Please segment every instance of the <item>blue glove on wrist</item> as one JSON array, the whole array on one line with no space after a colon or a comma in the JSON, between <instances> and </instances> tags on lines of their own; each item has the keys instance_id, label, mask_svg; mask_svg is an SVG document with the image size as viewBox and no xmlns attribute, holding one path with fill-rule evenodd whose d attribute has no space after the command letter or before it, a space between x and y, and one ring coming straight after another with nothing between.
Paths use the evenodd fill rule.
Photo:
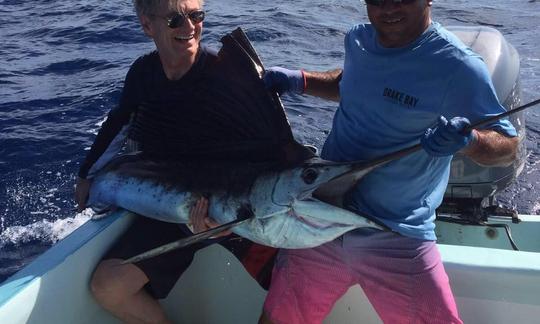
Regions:
<instances>
[{"instance_id":1,"label":"blue glove on wrist","mask_svg":"<svg viewBox=\"0 0 540 324\"><path fill-rule=\"evenodd\" d=\"M467 118L461 117L455 117L448 121L442 115L439 119L437 127L427 129L421 141L421 144L424 150L430 155L438 157L449 156L454 154L468 145L476 139L476 136L472 130L465 133L462 131L471 124Z\"/></svg>"},{"instance_id":2,"label":"blue glove on wrist","mask_svg":"<svg viewBox=\"0 0 540 324\"><path fill-rule=\"evenodd\" d=\"M278 67L272 67L267 69L263 77L263 80L265 84L267 89L271 90L276 91L280 94L291 92L300 94L304 92L304 83L305 83L303 71L301 70L289 70L284 68Z\"/></svg>"}]
</instances>

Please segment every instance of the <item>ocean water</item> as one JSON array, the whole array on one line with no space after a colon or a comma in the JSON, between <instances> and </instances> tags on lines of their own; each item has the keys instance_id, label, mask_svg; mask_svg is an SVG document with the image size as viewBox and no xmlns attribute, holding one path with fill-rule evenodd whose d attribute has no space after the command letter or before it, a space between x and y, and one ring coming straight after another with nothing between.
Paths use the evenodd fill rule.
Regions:
<instances>
[{"instance_id":1,"label":"ocean water","mask_svg":"<svg viewBox=\"0 0 540 324\"><path fill-rule=\"evenodd\" d=\"M135 58L153 49L153 44L141 31L130 1L67 0L63 1L38 0L34 1L0 0L0 191L0 282L89 219L90 213L75 214L72 197L76 171L107 113L117 103L125 74ZM206 16L203 43L218 49L220 37L239 26L245 30L266 66L278 65L293 68L320 70L340 67L343 57L343 36L351 25L367 21L364 1L341 0L256 1L252 0L225 1L206 0ZM433 19L445 25L485 25L497 28L519 52L521 64L522 104L540 98L540 2L533 0L438 0L433 5ZM540 146L540 107L526 112L528 159L524 170L518 180L497 197L504 206L516 208L520 213L540 214ZM290 96L283 100L296 137L302 142L321 146L330 128L336 104L308 97Z\"/></svg>"}]
</instances>

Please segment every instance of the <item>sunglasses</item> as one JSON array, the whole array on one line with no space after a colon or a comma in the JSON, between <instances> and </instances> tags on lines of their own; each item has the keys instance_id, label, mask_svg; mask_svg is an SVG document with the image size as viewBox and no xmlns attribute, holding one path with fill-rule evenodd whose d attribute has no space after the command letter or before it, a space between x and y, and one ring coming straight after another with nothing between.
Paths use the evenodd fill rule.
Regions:
<instances>
[{"instance_id":1,"label":"sunglasses","mask_svg":"<svg viewBox=\"0 0 540 324\"><path fill-rule=\"evenodd\" d=\"M377 6L381 6L384 4L385 0L365 0L365 3L369 5ZM416 0L393 0L391 1L395 4L405 4L403 5L410 4L416 2Z\"/></svg>"},{"instance_id":2,"label":"sunglasses","mask_svg":"<svg viewBox=\"0 0 540 324\"><path fill-rule=\"evenodd\" d=\"M194 24L200 23L204 20L205 16L205 12L202 10L197 10L187 13L179 12L175 13L173 16L167 17L163 17L167 22L168 27L172 29L178 28L184 25L185 22L188 18Z\"/></svg>"}]
</instances>

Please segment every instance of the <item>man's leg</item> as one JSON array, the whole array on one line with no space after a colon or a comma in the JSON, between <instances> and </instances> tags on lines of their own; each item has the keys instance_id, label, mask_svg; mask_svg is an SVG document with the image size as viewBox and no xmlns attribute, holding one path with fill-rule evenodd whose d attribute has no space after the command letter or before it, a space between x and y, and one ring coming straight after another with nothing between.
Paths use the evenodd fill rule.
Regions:
<instances>
[{"instance_id":1,"label":"man's leg","mask_svg":"<svg viewBox=\"0 0 540 324\"><path fill-rule=\"evenodd\" d=\"M126 323L170 323L159 303L146 292L143 288L149 280L142 270L133 264L121 265L122 259L109 259L101 262L94 273L91 283L91 290L95 298L101 306Z\"/></svg>"},{"instance_id":2,"label":"man's leg","mask_svg":"<svg viewBox=\"0 0 540 324\"><path fill-rule=\"evenodd\" d=\"M179 239L188 235L189 229L182 230L178 224L167 223L140 216L138 216L130 227L106 254L103 261L99 264L95 271L90 285L92 293L100 305L122 320L129 323L169 323L163 310L157 300L166 297L182 274L190 265L195 252L206 245L197 244L183 249L179 249L135 264L121 265L121 261L156 247Z\"/></svg>"},{"instance_id":3,"label":"man's leg","mask_svg":"<svg viewBox=\"0 0 540 324\"><path fill-rule=\"evenodd\" d=\"M376 232L365 236L349 234L345 238L345 249L349 258L351 268L357 273L359 281L374 308L385 323L461 323L451 289L435 242L418 240L386 232Z\"/></svg>"},{"instance_id":4,"label":"man's leg","mask_svg":"<svg viewBox=\"0 0 540 324\"><path fill-rule=\"evenodd\" d=\"M259 323L292 324L314 324L321 323L331 310L336 301L346 292L353 282L353 277L341 258L342 252L340 239L315 248L296 250L280 250L274 268L271 286L264 305L264 312Z\"/></svg>"}]
</instances>

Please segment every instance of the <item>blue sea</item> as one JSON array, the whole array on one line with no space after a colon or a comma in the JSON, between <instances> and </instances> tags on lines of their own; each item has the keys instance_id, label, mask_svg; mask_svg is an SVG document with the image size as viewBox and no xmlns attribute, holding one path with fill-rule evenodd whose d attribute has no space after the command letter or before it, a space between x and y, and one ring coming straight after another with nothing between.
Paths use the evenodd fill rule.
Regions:
<instances>
[{"instance_id":1,"label":"blue sea","mask_svg":"<svg viewBox=\"0 0 540 324\"><path fill-rule=\"evenodd\" d=\"M0 0L0 281L5 279L90 218L90 213L77 214L74 210L73 187L78 168L108 112L117 103L125 75L131 63L139 56L153 49L154 45L143 33L129 1L66 0L62 1L37 0L33 1ZM353 24L367 21L364 2L355 0L287 0L265 1L246 0L228 1L207 0L203 42L216 49L220 47L220 37L239 26L244 29L267 67L275 65L312 70L323 70L340 67L343 59L343 36ZM540 2L533 0L438 0L433 3L433 19L445 25L484 25L497 28L519 52L521 65L522 104L540 98ZM517 182L499 195L499 203L527 214L540 214L540 146L540 107L526 112L528 160ZM284 97L284 104L295 134L299 141L321 146L330 128L337 104L301 96Z\"/></svg>"}]
</instances>

